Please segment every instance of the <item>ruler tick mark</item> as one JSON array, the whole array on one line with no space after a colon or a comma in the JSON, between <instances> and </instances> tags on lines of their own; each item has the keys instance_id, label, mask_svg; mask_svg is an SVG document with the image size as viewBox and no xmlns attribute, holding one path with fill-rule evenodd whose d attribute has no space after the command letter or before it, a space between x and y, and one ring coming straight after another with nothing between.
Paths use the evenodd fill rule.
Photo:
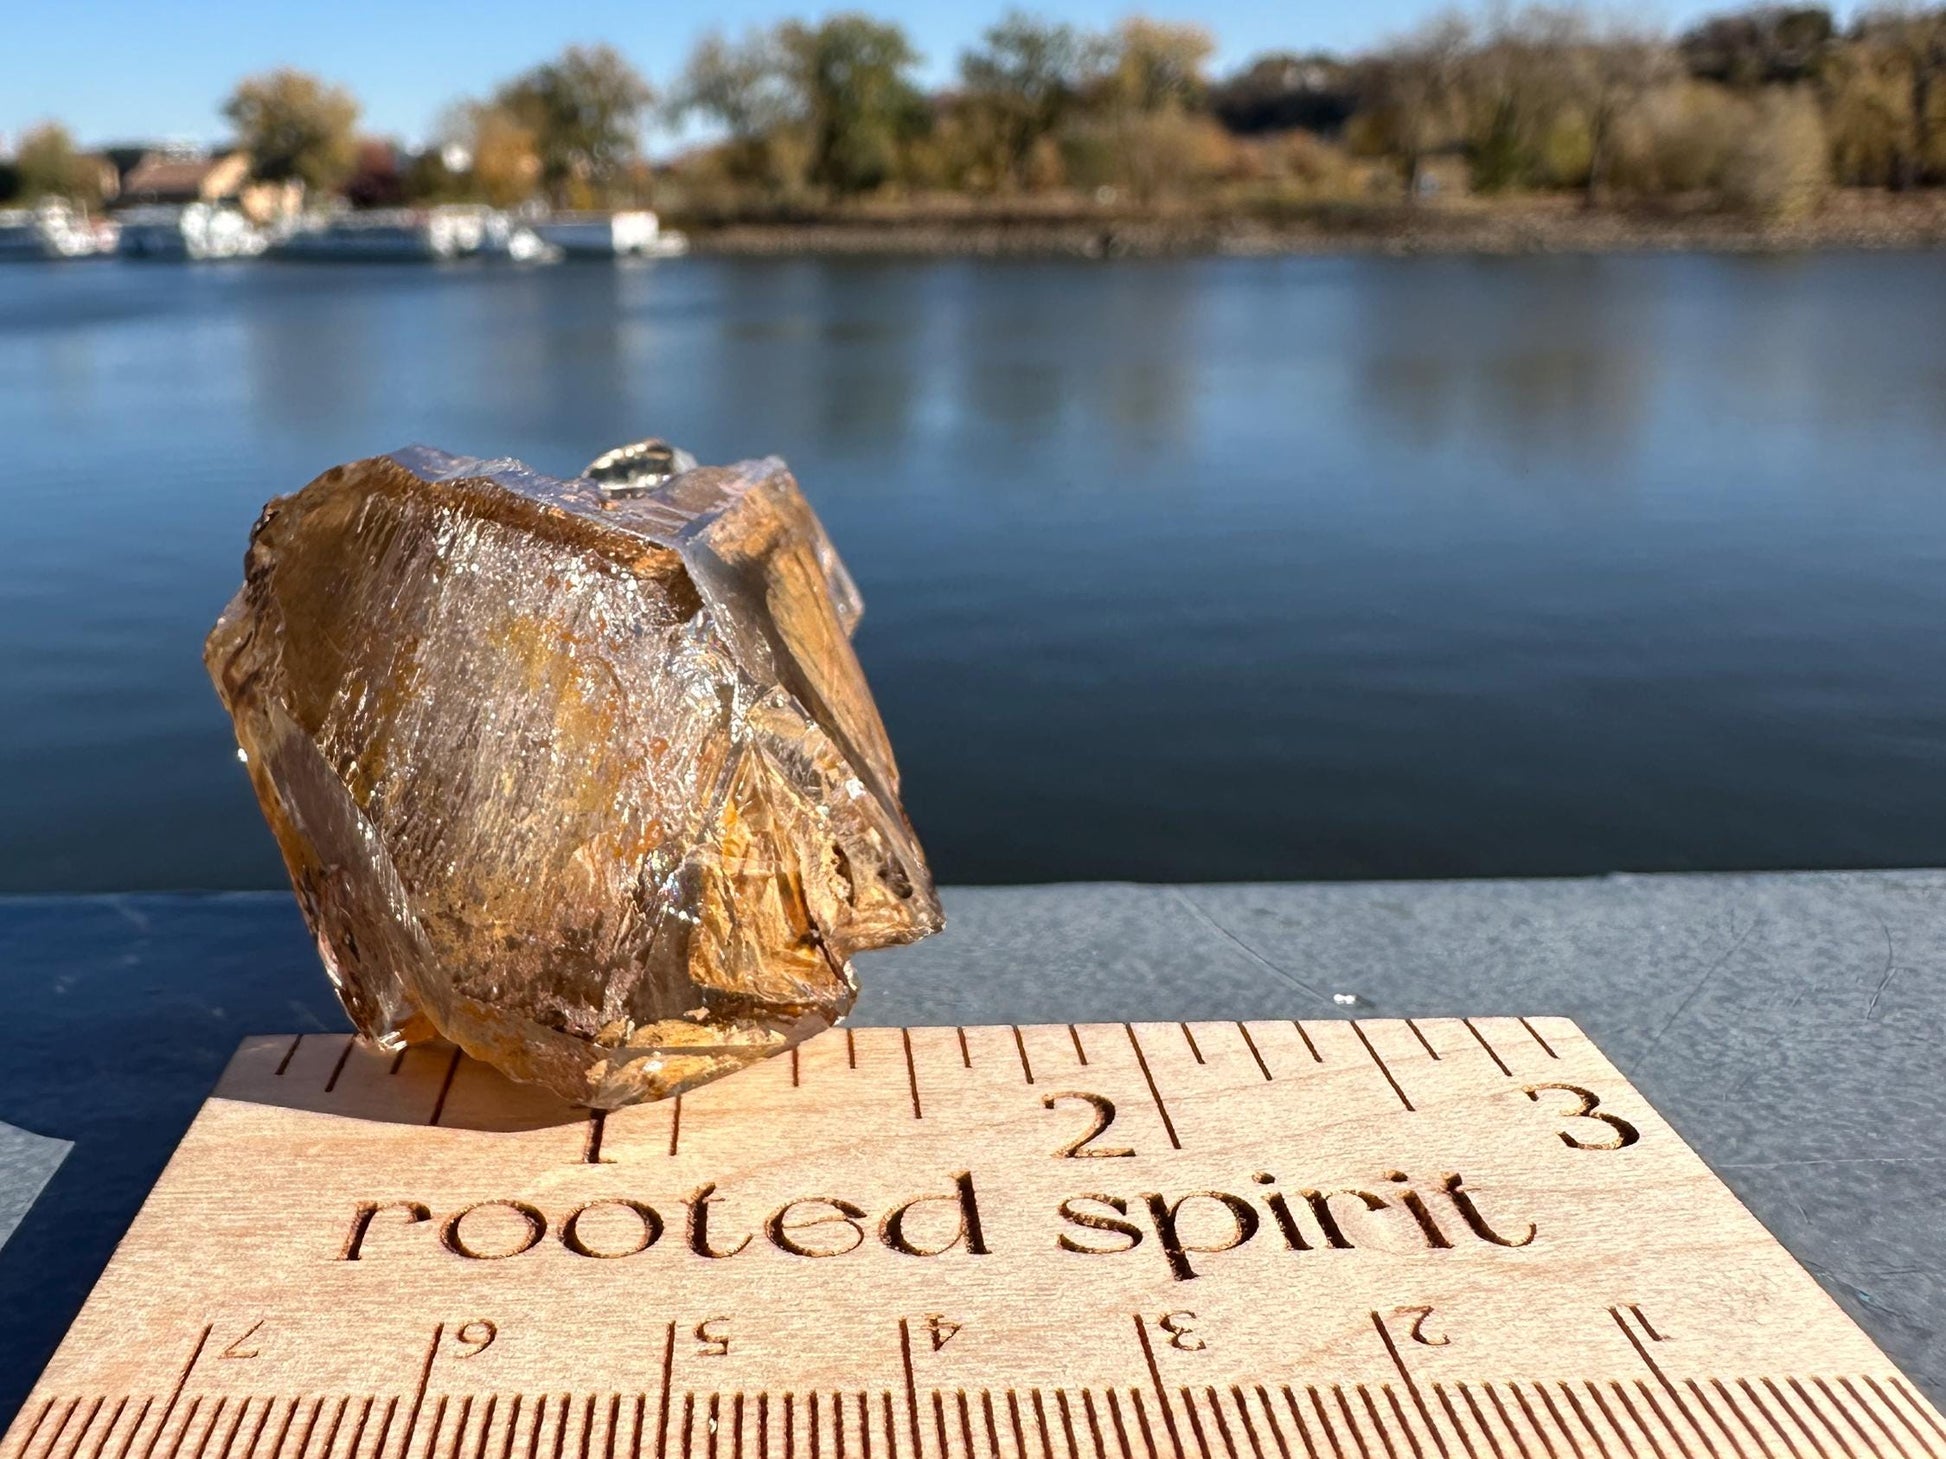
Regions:
<instances>
[{"instance_id":1,"label":"ruler tick mark","mask_svg":"<svg viewBox=\"0 0 1946 1459\"><path fill-rule=\"evenodd\" d=\"M657 1459L665 1459L667 1447L667 1432L670 1413L673 1355L676 1327L676 1322L672 1319L667 1325L661 1365L661 1384L657 1438L655 1448Z\"/></svg>"},{"instance_id":2,"label":"ruler tick mark","mask_svg":"<svg viewBox=\"0 0 1946 1459\"><path fill-rule=\"evenodd\" d=\"M1178 1023L1187 1045L1196 1063L1200 1065L1206 1062L1203 1055L1187 1022Z\"/></svg>"},{"instance_id":3,"label":"ruler tick mark","mask_svg":"<svg viewBox=\"0 0 1946 1459\"><path fill-rule=\"evenodd\" d=\"M1576 1436L1545 1387L1538 1381L1530 1384L1547 1411L1556 1428L1565 1438L1576 1459L1585 1459L1584 1452Z\"/></svg>"},{"instance_id":4,"label":"ruler tick mark","mask_svg":"<svg viewBox=\"0 0 1946 1459\"><path fill-rule=\"evenodd\" d=\"M335 1063L324 1087L324 1093L333 1093L356 1042L355 1037L347 1036L344 1047Z\"/></svg>"},{"instance_id":5,"label":"ruler tick mark","mask_svg":"<svg viewBox=\"0 0 1946 1459\"><path fill-rule=\"evenodd\" d=\"M397 1075L402 1067L408 1052L406 1048L401 1048L395 1056L388 1069L388 1076Z\"/></svg>"},{"instance_id":6,"label":"ruler tick mark","mask_svg":"<svg viewBox=\"0 0 1946 1459\"><path fill-rule=\"evenodd\" d=\"M1884 1454L1869 1431L1860 1424L1850 1405L1836 1395L1825 1378L1813 1376L1811 1381L1825 1397L1826 1402L1865 1443L1876 1459L1884 1459ZM1864 1409L1877 1425L1903 1454L1903 1449L1875 1415L1871 1415L1868 1408ZM1791 1379L1794 1388L1800 1386L1796 1379ZM1854 1390L1852 1396L1856 1402L1856 1395ZM1807 1394L1807 1402L1811 1401ZM1841 1385L1845 1381L1840 1379ZM1859 1407L1864 1407L1860 1402Z\"/></svg>"},{"instance_id":7,"label":"ruler tick mark","mask_svg":"<svg viewBox=\"0 0 1946 1459\"><path fill-rule=\"evenodd\" d=\"M1852 1453L1850 1443L1824 1413L1797 1379L1791 1378L1786 1380L1789 1387L1798 1397L1803 1406L1813 1414L1829 1434L1840 1450L1848 1454ZM1866 1437L1869 1446L1869 1438L1860 1430L1861 1437Z\"/></svg>"},{"instance_id":8,"label":"ruler tick mark","mask_svg":"<svg viewBox=\"0 0 1946 1459\"><path fill-rule=\"evenodd\" d=\"M1360 1427L1357 1423L1341 1385L1333 1383L1331 1390L1344 1422L1362 1459L1371 1459L1370 1452Z\"/></svg>"},{"instance_id":9,"label":"ruler tick mark","mask_svg":"<svg viewBox=\"0 0 1946 1459\"><path fill-rule=\"evenodd\" d=\"M1144 1052L1132 1024L1124 1023L1124 1027L1138 1064L1159 1115L1172 1148L1180 1150L1182 1145L1168 1111L1151 1072Z\"/></svg>"},{"instance_id":10,"label":"ruler tick mark","mask_svg":"<svg viewBox=\"0 0 1946 1459\"><path fill-rule=\"evenodd\" d=\"M969 1069L973 1067L970 1055L970 1049L965 1030L963 1026L956 1026L956 1033L964 1067Z\"/></svg>"},{"instance_id":11,"label":"ruler tick mark","mask_svg":"<svg viewBox=\"0 0 1946 1459\"><path fill-rule=\"evenodd\" d=\"M1344 1451L1335 1428L1330 1419L1315 1385L1306 1385L1306 1391L1322 1432L1335 1459L1344 1459Z\"/></svg>"},{"instance_id":12,"label":"ruler tick mark","mask_svg":"<svg viewBox=\"0 0 1946 1459\"><path fill-rule=\"evenodd\" d=\"M1160 1373L1150 1336L1145 1323L1139 1314L1133 1314L1132 1318L1148 1372L1153 1383L1164 1423L1169 1435L1174 1454L1180 1459L1184 1452L1179 1432Z\"/></svg>"},{"instance_id":13,"label":"ruler tick mark","mask_svg":"<svg viewBox=\"0 0 1946 1459\"><path fill-rule=\"evenodd\" d=\"M1441 1056L1436 1048L1428 1039L1415 1020L1409 1018L1404 1020L1409 1030L1413 1033L1432 1060L1439 1061Z\"/></svg>"},{"instance_id":14,"label":"ruler tick mark","mask_svg":"<svg viewBox=\"0 0 1946 1459\"><path fill-rule=\"evenodd\" d=\"M1084 1412L1097 1459L1107 1459L1107 1450L1103 1440L1092 1391L1085 1386L1081 1391Z\"/></svg>"},{"instance_id":15,"label":"ruler tick mark","mask_svg":"<svg viewBox=\"0 0 1946 1459\"><path fill-rule=\"evenodd\" d=\"M1693 1377L1683 1380L1695 1402L1711 1420L1728 1441L1738 1459L1750 1459L1733 1429L1720 1416L1706 1394Z\"/></svg>"},{"instance_id":16,"label":"ruler tick mark","mask_svg":"<svg viewBox=\"0 0 1946 1459\"><path fill-rule=\"evenodd\" d=\"M1278 1451L1279 1459L1292 1459L1292 1455L1277 1418L1274 1405L1264 1386L1258 1384L1254 1390Z\"/></svg>"},{"instance_id":17,"label":"ruler tick mark","mask_svg":"<svg viewBox=\"0 0 1946 1459\"><path fill-rule=\"evenodd\" d=\"M1468 1459L1478 1459L1478 1454L1468 1429L1442 1384L1434 1382L1433 1391L1466 1452Z\"/></svg>"},{"instance_id":18,"label":"ruler tick mark","mask_svg":"<svg viewBox=\"0 0 1946 1459\"><path fill-rule=\"evenodd\" d=\"M1226 1453L1233 1459L1241 1459L1230 1428L1222 1412L1222 1400L1217 1390L1212 1386L1205 1388L1205 1395L1211 1411L1212 1420L1222 1440Z\"/></svg>"},{"instance_id":19,"label":"ruler tick mark","mask_svg":"<svg viewBox=\"0 0 1946 1459\"><path fill-rule=\"evenodd\" d=\"M1902 1459L1911 1459L1910 1455L1903 1444L1878 1413L1853 1386L1850 1379L1841 1377L1838 1381L1851 1397L1858 1408L1866 1413L1887 1437L1898 1451ZM1913 1430L1915 1438L1920 1437Z\"/></svg>"},{"instance_id":20,"label":"ruler tick mark","mask_svg":"<svg viewBox=\"0 0 1946 1459\"><path fill-rule=\"evenodd\" d=\"M857 1069L857 1053L855 1035L855 1029L847 1026L844 1030L847 1048L847 1062L848 1068Z\"/></svg>"},{"instance_id":21,"label":"ruler tick mark","mask_svg":"<svg viewBox=\"0 0 1946 1459\"><path fill-rule=\"evenodd\" d=\"M920 1431L919 1409L913 1365L909 1319L901 1318L899 1324L902 1366L905 1386L909 1429L913 1448L914 1459L920 1459L923 1453Z\"/></svg>"},{"instance_id":22,"label":"ruler tick mark","mask_svg":"<svg viewBox=\"0 0 1946 1459\"><path fill-rule=\"evenodd\" d=\"M923 1119L921 1102L916 1072L916 1066L909 1028L902 1028L901 1031L913 1119Z\"/></svg>"},{"instance_id":23,"label":"ruler tick mark","mask_svg":"<svg viewBox=\"0 0 1946 1459\"><path fill-rule=\"evenodd\" d=\"M1555 1051L1549 1043L1527 1018L1523 1016L1518 1020L1547 1056L1552 1059L1559 1059L1560 1055Z\"/></svg>"},{"instance_id":24,"label":"ruler tick mark","mask_svg":"<svg viewBox=\"0 0 1946 1459\"><path fill-rule=\"evenodd\" d=\"M1504 1459L1504 1453L1493 1427L1487 1420L1467 1384L1462 1382L1456 1385L1461 1398L1472 1416L1476 1425L1484 1435L1496 1459Z\"/></svg>"},{"instance_id":25,"label":"ruler tick mark","mask_svg":"<svg viewBox=\"0 0 1946 1459\"><path fill-rule=\"evenodd\" d=\"M1592 1380L1583 1382L1585 1387L1611 1428L1622 1441L1624 1447L1631 1456L1637 1456L1637 1450L1627 1428L1618 1420L1596 1384ZM1655 1445L1652 1436L1648 1436L1652 1447L1659 1457L1661 1453L1659 1446ZM1615 1386L1616 1395L1620 1397L1619 1386Z\"/></svg>"},{"instance_id":26,"label":"ruler tick mark","mask_svg":"<svg viewBox=\"0 0 1946 1459\"><path fill-rule=\"evenodd\" d=\"M1145 1454L1152 1459L1159 1454L1154 1432L1151 1425L1141 1391L1132 1387L1129 1391L1135 1413L1136 1423L1140 1433Z\"/></svg>"},{"instance_id":27,"label":"ruler tick mark","mask_svg":"<svg viewBox=\"0 0 1946 1459\"><path fill-rule=\"evenodd\" d=\"M792 1088L800 1087L800 1075L799 1048L794 1043L789 1050L789 1054Z\"/></svg>"},{"instance_id":28,"label":"ruler tick mark","mask_svg":"<svg viewBox=\"0 0 1946 1459\"><path fill-rule=\"evenodd\" d=\"M1130 1443L1120 1403L1113 1387L1104 1390L1104 1397L1118 1445L1125 1459L1134 1459L1134 1452Z\"/></svg>"},{"instance_id":29,"label":"ruler tick mark","mask_svg":"<svg viewBox=\"0 0 1946 1459\"><path fill-rule=\"evenodd\" d=\"M273 1072L275 1076L283 1076L302 1042L304 1036L300 1034L294 1037Z\"/></svg>"},{"instance_id":30,"label":"ruler tick mark","mask_svg":"<svg viewBox=\"0 0 1946 1459\"><path fill-rule=\"evenodd\" d=\"M1240 1425L1243 1429L1250 1446L1253 1459L1265 1459L1264 1451L1255 1427L1249 1415L1247 1399L1240 1387L1233 1385L1229 1390L1238 1414Z\"/></svg>"},{"instance_id":31,"label":"ruler tick mark","mask_svg":"<svg viewBox=\"0 0 1946 1459\"><path fill-rule=\"evenodd\" d=\"M1071 1023L1067 1025L1079 1064L1085 1067L1089 1061L1076 1025Z\"/></svg>"},{"instance_id":32,"label":"ruler tick mark","mask_svg":"<svg viewBox=\"0 0 1946 1459\"><path fill-rule=\"evenodd\" d=\"M1590 1418L1572 1389L1567 1383L1561 1382L1557 1384L1571 1409L1572 1408L1593 1441L1601 1459L1611 1459L1607 1445L1601 1436L1600 1429Z\"/></svg>"},{"instance_id":33,"label":"ruler tick mark","mask_svg":"<svg viewBox=\"0 0 1946 1459\"><path fill-rule=\"evenodd\" d=\"M608 1110L590 1108L588 1112L587 1126L581 1163L592 1165L615 1163L611 1160L604 1158L601 1153Z\"/></svg>"},{"instance_id":34,"label":"ruler tick mark","mask_svg":"<svg viewBox=\"0 0 1946 1459\"><path fill-rule=\"evenodd\" d=\"M1012 1033L1022 1068L1025 1081L1028 1085L1033 1085L1035 1080L1025 1045L1024 1038L1019 1025L1011 1025Z\"/></svg>"},{"instance_id":35,"label":"ruler tick mark","mask_svg":"<svg viewBox=\"0 0 1946 1459\"><path fill-rule=\"evenodd\" d=\"M1527 1457L1531 1453L1521 1427L1515 1420L1494 1383L1485 1382L1482 1387L1503 1425L1512 1436L1522 1455ZM1517 1384L1510 1384L1515 1404L1528 1419L1549 1459L1558 1459L1552 1442L1542 1428L1532 1420L1532 1412L1522 1400Z\"/></svg>"},{"instance_id":36,"label":"ruler tick mark","mask_svg":"<svg viewBox=\"0 0 1946 1459\"><path fill-rule=\"evenodd\" d=\"M1760 1381L1770 1393L1778 1406L1792 1421L1808 1440L1820 1459L1829 1459L1823 1444L1798 1414L1782 1393L1768 1377Z\"/></svg>"},{"instance_id":37,"label":"ruler tick mark","mask_svg":"<svg viewBox=\"0 0 1946 1459\"><path fill-rule=\"evenodd\" d=\"M678 1155L681 1127L683 1097L680 1093L675 1096L673 1103L668 1154L672 1157Z\"/></svg>"},{"instance_id":38,"label":"ruler tick mark","mask_svg":"<svg viewBox=\"0 0 1946 1459\"><path fill-rule=\"evenodd\" d=\"M1308 1032L1300 1020L1292 1020L1293 1026L1307 1051L1315 1062L1325 1062L1322 1055L1312 1040Z\"/></svg>"},{"instance_id":39,"label":"ruler tick mark","mask_svg":"<svg viewBox=\"0 0 1946 1459\"><path fill-rule=\"evenodd\" d=\"M1247 1049L1266 1081L1273 1080L1271 1072L1252 1036L1247 1025L1241 1021L1237 1021L1236 1026Z\"/></svg>"},{"instance_id":40,"label":"ruler tick mark","mask_svg":"<svg viewBox=\"0 0 1946 1459\"><path fill-rule=\"evenodd\" d=\"M1042 1390L1037 1386L1030 1392L1030 1400L1041 1445L1041 1459L1055 1459L1052 1441L1052 1435L1046 1412ZM1025 1452L1023 1448L1023 1459L1025 1459Z\"/></svg>"},{"instance_id":41,"label":"ruler tick mark","mask_svg":"<svg viewBox=\"0 0 1946 1459\"><path fill-rule=\"evenodd\" d=\"M1557 1449L1544 1424L1535 1412L1521 1388L1517 1381L1507 1384L1516 1404L1532 1429L1539 1438L1550 1459L1560 1459Z\"/></svg>"},{"instance_id":42,"label":"ruler tick mark","mask_svg":"<svg viewBox=\"0 0 1946 1459\"><path fill-rule=\"evenodd\" d=\"M1511 1070L1496 1049L1492 1046L1470 1018L1462 1018L1463 1024L1497 1067L1503 1075L1511 1077Z\"/></svg>"},{"instance_id":43,"label":"ruler tick mark","mask_svg":"<svg viewBox=\"0 0 1946 1459\"><path fill-rule=\"evenodd\" d=\"M1609 1385L1619 1403L1647 1439L1658 1459L1668 1458L1652 1427L1645 1422L1629 1397L1626 1386L1619 1381L1611 1380ZM1684 1446L1683 1451L1686 1457L1688 1452Z\"/></svg>"},{"instance_id":44,"label":"ruler tick mark","mask_svg":"<svg viewBox=\"0 0 1946 1459\"><path fill-rule=\"evenodd\" d=\"M1070 1407L1065 1389L1057 1389L1055 1394L1057 1410L1061 1423L1064 1439L1069 1459L1081 1459L1081 1453L1077 1439ZM1039 1406L1039 1390L1036 1390L1036 1401Z\"/></svg>"},{"instance_id":45,"label":"ruler tick mark","mask_svg":"<svg viewBox=\"0 0 1946 1459\"><path fill-rule=\"evenodd\" d=\"M1447 1446L1412 1375L1406 1366L1394 1340L1378 1311L1370 1311L1369 1316L1387 1354L1398 1373L1443 1459L1448 1455Z\"/></svg>"},{"instance_id":46,"label":"ruler tick mark","mask_svg":"<svg viewBox=\"0 0 1946 1459\"><path fill-rule=\"evenodd\" d=\"M1411 1113L1416 1109L1399 1082L1373 1045L1359 1021L1351 1020L1350 1025L1354 1033L1406 1110Z\"/></svg>"},{"instance_id":47,"label":"ruler tick mark","mask_svg":"<svg viewBox=\"0 0 1946 1459\"><path fill-rule=\"evenodd\" d=\"M154 1432L145 1451L145 1459L153 1454L155 1448L172 1415L190 1375L193 1371L213 1331L213 1326L206 1325L202 1330L184 1366L177 1377Z\"/></svg>"},{"instance_id":48,"label":"ruler tick mark","mask_svg":"<svg viewBox=\"0 0 1946 1459\"><path fill-rule=\"evenodd\" d=\"M112 1438L128 1403L128 1398L125 1394L118 1401L108 1423L94 1449L95 1459L100 1459L105 1452L108 1443Z\"/></svg>"},{"instance_id":49,"label":"ruler tick mark","mask_svg":"<svg viewBox=\"0 0 1946 1459\"><path fill-rule=\"evenodd\" d=\"M1926 1404L1915 1396L1902 1378L1891 1374L1887 1379L1888 1384L1908 1402L1942 1441L1946 1441L1946 1430L1933 1415Z\"/></svg>"}]
</instances>

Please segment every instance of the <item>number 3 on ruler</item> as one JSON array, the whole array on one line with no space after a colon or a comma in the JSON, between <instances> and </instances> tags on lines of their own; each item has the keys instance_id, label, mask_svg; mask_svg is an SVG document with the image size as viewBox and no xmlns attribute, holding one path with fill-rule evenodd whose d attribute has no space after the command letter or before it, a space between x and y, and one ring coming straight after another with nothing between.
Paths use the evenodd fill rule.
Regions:
<instances>
[{"instance_id":1,"label":"number 3 on ruler","mask_svg":"<svg viewBox=\"0 0 1946 1459\"><path fill-rule=\"evenodd\" d=\"M1575 1108L1566 1112L1562 1118L1594 1120L1607 1125L1615 1132L1616 1138L1610 1142L1590 1143L1579 1139L1565 1131L1557 1132L1563 1143L1577 1150L1602 1151L1618 1150L1636 1144L1640 1138L1640 1132L1628 1121L1599 1108L1599 1096L1585 1088L1563 1083L1544 1083L1525 1087L1524 1092L1530 1100L1538 1104L1543 1091L1558 1091L1575 1096L1578 1102Z\"/></svg>"}]
</instances>

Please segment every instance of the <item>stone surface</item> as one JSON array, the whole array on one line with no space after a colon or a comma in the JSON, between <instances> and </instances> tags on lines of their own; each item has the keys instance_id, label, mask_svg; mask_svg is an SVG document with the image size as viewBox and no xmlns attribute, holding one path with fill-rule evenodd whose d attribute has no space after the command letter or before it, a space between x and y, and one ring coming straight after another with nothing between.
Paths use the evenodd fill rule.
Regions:
<instances>
[{"instance_id":1,"label":"stone surface","mask_svg":"<svg viewBox=\"0 0 1946 1459\"><path fill-rule=\"evenodd\" d=\"M776 459L697 469L680 453L636 446L597 460L589 477L557 482L512 461L481 462L417 448L336 468L266 509L251 538L243 586L210 635L205 657L329 975L358 1031L388 1048L441 1033L512 1076L604 1108L668 1095L784 1049L845 1015L855 998L851 955L933 932L942 920L921 849L900 807L895 759L848 638L862 609L855 589L789 471Z\"/></svg>"}]
</instances>

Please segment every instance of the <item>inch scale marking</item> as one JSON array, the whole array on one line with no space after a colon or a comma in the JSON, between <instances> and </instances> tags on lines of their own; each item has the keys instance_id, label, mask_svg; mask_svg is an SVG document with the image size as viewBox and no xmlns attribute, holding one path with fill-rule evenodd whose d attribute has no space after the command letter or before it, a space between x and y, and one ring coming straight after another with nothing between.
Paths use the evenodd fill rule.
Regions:
<instances>
[{"instance_id":1,"label":"inch scale marking","mask_svg":"<svg viewBox=\"0 0 1946 1459\"><path fill-rule=\"evenodd\" d=\"M1946 1424L1568 1020L1495 1019L838 1029L766 1064L663 1104L603 1113L570 1108L439 1045L383 1056L331 1035L246 1040L0 1448L0 1459L1946 1459Z\"/></svg>"}]
</instances>

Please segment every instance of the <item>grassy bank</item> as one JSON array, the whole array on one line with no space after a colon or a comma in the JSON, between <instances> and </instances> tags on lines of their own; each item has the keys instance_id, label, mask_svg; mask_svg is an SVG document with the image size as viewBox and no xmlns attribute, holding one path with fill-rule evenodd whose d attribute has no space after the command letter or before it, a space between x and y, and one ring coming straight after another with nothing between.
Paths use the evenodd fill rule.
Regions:
<instances>
[{"instance_id":1,"label":"grassy bank","mask_svg":"<svg viewBox=\"0 0 1946 1459\"><path fill-rule=\"evenodd\" d=\"M1946 248L1946 197L1859 191L1833 194L1817 211L1795 219L1764 219L1704 208L1585 207L1578 198L1468 199L1420 203L1243 203L1220 207L1159 206L1141 209L1059 200L984 201L956 199L861 203L670 217L669 222L689 232L698 251L742 255L799 254L1130 257L1343 252L1516 254L1552 252L1674 251L1766 252Z\"/></svg>"}]
</instances>

